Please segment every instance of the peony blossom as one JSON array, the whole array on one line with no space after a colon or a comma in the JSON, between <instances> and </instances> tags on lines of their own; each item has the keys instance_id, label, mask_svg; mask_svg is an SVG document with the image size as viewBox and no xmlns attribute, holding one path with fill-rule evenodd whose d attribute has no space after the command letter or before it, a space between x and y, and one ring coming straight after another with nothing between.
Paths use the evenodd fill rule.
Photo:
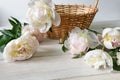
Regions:
<instances>
[{"instance_id":1,"label":"peony blossom","mask_svg":"<svg viewBox=\"0 0 120 80\"><path fill-rule=\"evenodd\" d=\"M88 52L87 52L84 58L85 62L90 66L95 67L93 68L98 69L102 67L102 68L106 68L108 65L111 69L113 65L112 58L108 53L102 50L93 50Z\"/></svg>"},{"instance_id":2,"label":"peony blossom","mask_svg":"<svg viewBox=\"0 0 120 80\"><path fill-rule=\"evenodd\" d=\"M28 25L24 27L23 27L22 31L22 35L26 33L28 33L32 36L35 36L40 43L42 41L44 36L43 33L39 33L41 32L37 29Z\"/></svg>"},{"instance_id":3,"label":"peony blossom","mask_svg":"<svg viewBox=\"0 0 120 80\"><path fill-rule=\"evenodd\" d=\"M68 48L69 51L67 51L73 55L73 56L76 55L86 52L89 48L95 48L99 43L97 38L95 34L91 32L90 32L87 30L81 30L80 28L76 27L77 28L73 29L69 35L69 38L65 41L64 45L67 49Z\"/></svg>"},{"instance_id":4,"label":"peony blossom","mask_svg":"<svg viewBox=\"0 0 120 80\"><path fill-rule=\"evenodd\" d=\"M56 27L57 26L59 25L61 20L60 19L60 15L56 12L55 11L55 7L52 1L50 0L32 0L29 5L29 8L27 12L27 17L29 21L33 28L34 27L35 27L39 29L41 33L44 33L48 31L52 25L53 23Z\"/></svg>"},{"instance_id":5,"label":"peony blossom","mask_svg":"<svg viewBox=\"0 0 120 80\"><path fill-rule=\"evenodd\" d=\"M13 40L8 43L4 49L3 56L3 57L6 63L7 62L12 62L18 60L25 60L31 58L37 49L37 48L39 45L39 44L38 40L34 37L30 35L27 33L25 33L25 34L20 37L20 38Z\"/></svg>"},{"instance_id":6,"label":"peony blossom","mask_svg":"<svg viewBox=\"0 0 120 80\"><path fill-rule=\"evenodd\" d=\"M116 49L114 48L120 47L120 28L118 27L114 28L107 28L103 30L103 35L102 33L103 40L103 44L104 44L106 48L111 49Z\"/></svg>"}]
</instances>

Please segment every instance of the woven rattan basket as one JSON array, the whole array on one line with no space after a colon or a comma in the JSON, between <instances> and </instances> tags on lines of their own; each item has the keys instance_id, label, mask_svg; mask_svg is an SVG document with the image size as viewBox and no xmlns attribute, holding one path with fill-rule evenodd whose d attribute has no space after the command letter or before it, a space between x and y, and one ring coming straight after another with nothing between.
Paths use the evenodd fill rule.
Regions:
<instances>
[{"instance_id":1,"label":"woven rattan basket","mask_svg":"<svg viewBox=\"0 0 120 80\"><path fill-rule=\"evenodd\" d=\"M89 5L91 6L79 5L55 5L56 11L60 14L61 18L61 25L60 23L59 27L55 27L53 24L52 28L52 32L48 31L50 32L47 33L49 38L55 39L59 39L62 38L76 26L82 28L80 29L84 29L89 28L90 25L93 20L95 15L98 10L97 6L98 4L98 0L95 0L95 2L93 6Z\"/></svg>"}]
</instances>

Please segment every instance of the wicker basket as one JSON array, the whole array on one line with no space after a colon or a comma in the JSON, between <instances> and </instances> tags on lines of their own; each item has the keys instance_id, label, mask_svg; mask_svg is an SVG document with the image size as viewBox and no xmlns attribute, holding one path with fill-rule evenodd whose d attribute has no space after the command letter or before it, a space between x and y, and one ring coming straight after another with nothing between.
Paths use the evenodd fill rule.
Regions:
<instances>
[{"instance_id":1,"label":"wicker basket","mask_svg":"<svg viewBox=\"0 0 120 80\"><path fill-rule=\"evenodd\" d=\"M59 39L62 38L76 26L82 28L80 29L84 29L89 28L90 25L93 20L95 15L98 10L97 6L98 4L98 0L95 0L95 4L93 6L89 5L91 6L79 5L55 5L56 11L60 14L61 18L61 23L59 27L55 27L53 24L52 28L52 32L49 32L47 33L49 38L55 39Z\"/></svg>"}]
</instances>

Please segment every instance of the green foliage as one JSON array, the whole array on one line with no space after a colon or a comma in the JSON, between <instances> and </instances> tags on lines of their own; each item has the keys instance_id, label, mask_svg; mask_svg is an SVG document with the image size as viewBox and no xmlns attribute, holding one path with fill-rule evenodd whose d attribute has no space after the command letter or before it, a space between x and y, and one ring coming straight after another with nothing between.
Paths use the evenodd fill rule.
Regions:
<instances>
[{"instance_id":1,"label":"green foliage","mask_svg":"<svg viewBox=\"0 0 120 80\"><path fill-rule=\"evenodd\" d=\"M96 34L97 35L98 34L102 34L96 31L91 29L86 29Z\"/></svg>"},{"instance_id":2,"label":"green foliage","mask_svg":"<svg viewBox=\"0 0 120 80\"><path fill-rule=\"evenodd\" d=\"M116 53L119 52L119 48L118 48L111 50L109 53L111 57L116 57Z\"/></svg>"},{"instance_id":3,"label":"green foliage","mask_svg":"<svg viewBox=\"0 0 120 80\"><path fill-rule=\"evenodd\" d=\"M63 52L66 52L68 50L63 44L62 48Z\"/></svg>"},{"instance_id":4,"label":"green foliage","mask_svg":"<svg viewBox=\"0 0 120 80\"><path fill-rule=\"evenodd\" d=\"M23 23L24 26L30 25L27 23Z\"/></svg>"},{"instance_id":5,"label":"green foliage","mask_svg":"<svg viewBox=\"0 0 120 80\"><path fill-rule=\"evenodd\" d=\"M117 58L113 58L113 69L117 71L120 71L120 67L117 63Z\"/></svg>"},{"instance_id":6,"label":"green foliage","mask_svg":"<svg viewBox=\"0 0 120 80\"><path fill-rule=\"evenodd\" d=\"M73 57L73 59L81 58L84 54L85 55L82 51L81 53Z\"/></svg>"},{"instance_id":7,"label":"green foliage","mask_svg":"<svg viewBox=\"0 0 120 80\"><path fill-rule=\"evenodd\" d=\"M73 59L76 59L81 57L81 55L77 54L79 55L74 56Z\"/></svg>"},{"instance_id":8,"label":"green foliage","mask_svg":"<svg viewBox=\"0 0 120 80\"><path fill-rule=\"evenodd\" d=\"M116 55L118 51L119 53L119 48L118 48L111 50L109 53L112 58L113 62L113 70L120 71L120 67L117 63L117 56Z\"/></svg>"},{"instance_id":9,"label":"green foliage","mask_svg":"<svg viewBox=\"0 0 120 80\"><path fill-rule=\"evenodd\" d=\"M11 19L8 19L10 24L12 25L12 29L8 29L0 30L0 33L1 31L2 35L0 35L0 52L3 52L3 50L7 43L14 39L16 39L21 36L22 26L21 22L16 19L17 18L11 17ZM25 25L27 24L25 23L24 23Z\"/></svg>"}]
</instances>

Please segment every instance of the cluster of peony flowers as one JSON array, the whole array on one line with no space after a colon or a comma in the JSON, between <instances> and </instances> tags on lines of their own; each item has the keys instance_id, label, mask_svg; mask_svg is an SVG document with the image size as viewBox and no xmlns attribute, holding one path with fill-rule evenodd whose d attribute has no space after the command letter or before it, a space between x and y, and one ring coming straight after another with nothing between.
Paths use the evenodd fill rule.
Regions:
<instances>
[{"instance_id":1,"label":"cluster of peony flowers","mask_svg":"<svg viewBox=\"0 0 120 80\"><path fill-rule=\"evenodd\" d=\"M113 28L107 28L103 30L102 34L95 34L93 30L87 29L81 30L80 28L76 27L69 33L69 37L64 42L63 47L64 51L66 51L71 54L73 58L77 58L83 56L81 55L85 55L84 57L84 61L90 66L96 68L94 69L104 68L104 69L109 67L112 70L119 70L120 72L120 29L119 27ZM40 42L41 42L43 37L44 37L44 33L46 33L51 27L53 23L56 27L57 26L59 25L61 21L60 16L55 10L55 6L51 0L31 0L31 1L29 4L29 8L27 12L27 16L29 23L30 24L22 28L22 36L9 42L4 49L3 53L3 57L6 63L7 62L11 62L19 60L25 60L31 58L35 52L36 52Z\"/></svg>"},{"instance_id":2,"label":"cluster of peony flowers","mask_svg":"<svg viewBox=\"0 0 120 80\"><path fill-rule=\"evenodd\" d=\"M6 63L7 62L11 62L19 60L25 60L31 58L36 51L37 51L37 47L38 47L40 42L42 41L43 37L46 37L45 34L50 29L53 23L56 27L57 26L60 24L61 21L60 16L55 10L55 6L54 3L50 0L31 0L29 4L29 7L27 13L27 18L29 22L29 25L28 25L24 27L23 26L22 32L22 36L17 39L10 41L5 47L3 53L3 57Z\"/></svg>"},{"instance_id":3,"label":"cluster of peony flowers","mask_svg":"<svg viewBox=\"0 0 120 80\"><path fill-rule=\"evenodd\" d=\"M96 68L94 69L98 69L102 68L104 69L106 68L110 68L111 70L115 69L114 70L120 70L120 51L119 53L120 49L120 29L119 27L113 28L105 28L102 33L103 34L96 34L92 31L88 29L86 29L82 30L77 27L76 27L69 33L69 37L64 41L63 48L66 49L66 52L71 54L73 58L77 58L83 56L80 54L84 54L85 55L84 58L85 63L86 63L90 66ZM119 69L118 68L119 66Z\"/></svg>"}]
</instances>

